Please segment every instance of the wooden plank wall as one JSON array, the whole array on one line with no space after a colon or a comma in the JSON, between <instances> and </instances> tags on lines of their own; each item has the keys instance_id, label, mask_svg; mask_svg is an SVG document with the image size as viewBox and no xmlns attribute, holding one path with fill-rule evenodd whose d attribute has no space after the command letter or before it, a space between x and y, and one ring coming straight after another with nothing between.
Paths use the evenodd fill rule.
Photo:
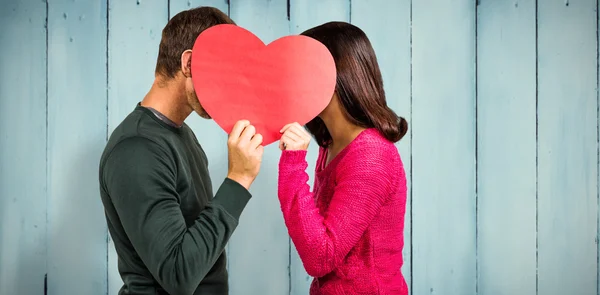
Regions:
<instances>
[{"instance_id":1,"label":"wooden plank wall","mask_svg":"<svg viewBox=\"0 0 600 295\"><path fill-rule=\"evenodd\" d=\"M538 106L537 110L538 138L538 293L551 295L566 294L594 294L597 290L598 259L593 259L598 252L597 238L598 202L598 130L597 75L598 71L597 22L596 1L592 0L576 1L557 1L538 6Z\"/></svg>"},{"instance_id":2,"label":"wooden plank wall","mask_svg":"<svg viewBox=\"0 0 600 295\"><path fill-rule=\"evenodd\" d=\"M46 272L47 242L46 234L47 228L47 160L47 132L46 113L47 33L46 26L47 8L46 3L39 1L24 3L16 1L0 1L2 5L0 11L0 98L0 294L40 294L44 287L44 280Z\"/></svg>"},{"instance_id":3,"label":"wooden plank wall","mask_svg":"<svg viewBox=\"0 0 600 295\"><path fill-rule=\"evenodd\" d=\"M515 4L509 1L482 1L478 8L477 21L477 183L478 213L477 237L478 249L478 289L481 294L536 294L536 84L536 11L535 0L527 0Z\"/></svg>"},{"instance_id":4,"label":"wooden plank wall","mask_svg":"<svg viewBox=\"0 0 600 295\"><path fill-rule=\"evenodd\" d=\"M47 250L48 294L91 294L107 291L106 235L107 231L103 209L99 196L98 170L99 158L104 148L107 122L106 57L107 7L105 2L57 0L48 5L48 53L47 132L48 188L47 211Z\"/></svg>"},{"instance_id":5,"label":"wooden plank wall","mask_svg":"<svg viewBox=\"0 0 600 295\"><path fill-rule=\"evenodd\" d=\"M413 134L412 149L412 188L413 192L412 213L413 294L446 294L451 295L476 294L476 208L475 183L475 63L476 59L475 32L475 6L473 1L467 0L448 1L442 0L413 1L412 18L412 130Z\"/></svg>"},{"instance_id":6,"label":"wooden plank wall","mask_svg":"<svg viewBox=\"0 0 600 295\"><path fill-rule=\"evenodd\" d=\"M117 294L122 283L117 268L117 257L106 228L97 182L98 159L109 134L143 97L153 81L153 74L162 28L177 12L201 5L214 6L229 14L237 24L250 30L266 42L330 21L349 21L367 32L380 63L389 105L409 122L409 133L398 144L409 180L403 272L413 295L429 294L458 295L600 294L598 263L599 107L598 96L598 1L477 0L234 0L18 1L0 0L0 211L0 294ZM277 166L279 151L275 145L267 147L261 173L252 188L253 198L242 215L240 224L228 246L231 294L307 294L311 282L287 234L276 195ZM226 136L217 125L193 114L188 121L208 155L215 190L227 173ZM313 142L308 152L311 180L318 149Z\"/></svg>"}]
</instances>

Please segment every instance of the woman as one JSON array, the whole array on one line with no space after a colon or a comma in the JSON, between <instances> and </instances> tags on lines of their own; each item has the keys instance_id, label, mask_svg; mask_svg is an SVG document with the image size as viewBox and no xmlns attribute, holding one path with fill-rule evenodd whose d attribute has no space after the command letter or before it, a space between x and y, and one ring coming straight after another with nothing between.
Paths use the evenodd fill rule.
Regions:
<instances>
[{"instance_id":1,"label":"woman","mask_svg":"<svg viewBox=\"0 0 600 295\"><path fill-rule=\"evenodd\" d=\"M408 294L406 283L400 271L402 264L403 233L407 187L406 178L402 162L394 144L406 134L408 126L406 120L398 116L387 106L380 72L372 46L363 31L351 24L340 22L330 22L301 33L322 42L333 55L337 70L337 81L335 93L330 103L323 112L306 126L320 147L315 173L314 192L310 192L308 182L306 155L311 136L297 123L288 124L281 131L280 149L282 153L279 165L279 199L288 230L308 274L315 277L310 288L310 294Z\"/></svg>"}]
</instances>

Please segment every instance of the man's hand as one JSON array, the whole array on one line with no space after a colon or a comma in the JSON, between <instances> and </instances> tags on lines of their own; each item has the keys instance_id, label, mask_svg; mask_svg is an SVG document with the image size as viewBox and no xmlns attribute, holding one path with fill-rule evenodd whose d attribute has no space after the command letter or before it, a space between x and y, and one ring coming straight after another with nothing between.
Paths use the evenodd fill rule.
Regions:
<instances>
[{"instance_id":1,"label":"man's hand","mask_svg":"<svg viewBox=\"0 0 600 295\"><path fill-rule=\"evenodd\" d=\"M261 162L264 149L262 145L262 135L256 133L255 127L251 125L249 121L245 120L241 120L235 124L228 138L228 149L229 169L227 177L237 182L248 189L256 177L260 169Z\"/></svg>"},{"instance_id":2,"label":"man's hand","mask_svg":"<svg viewBox=\"0 0 600 295\"><path fill-rule=\"evenodd\" d=\"M282 151L285 150L291 151L296 150L307 150L311 139L311 135L298 123L291 123L284 126L279 132L283 134L280 140L279 147Z\"/></svg>"}]
</instances>

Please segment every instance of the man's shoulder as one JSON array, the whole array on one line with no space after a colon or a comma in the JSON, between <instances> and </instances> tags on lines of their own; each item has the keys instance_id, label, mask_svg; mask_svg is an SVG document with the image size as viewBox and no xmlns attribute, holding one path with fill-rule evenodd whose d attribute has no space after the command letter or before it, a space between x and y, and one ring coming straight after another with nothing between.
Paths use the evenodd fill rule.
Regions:
<instances>
[{"instance_id":1,"label":"man's shoulder","mask_svg":"<svg viewBox=\"0 0 600 295\"><path fill-rule=\"evenodd\" d=\"M127 149L133 149L140 150L142 148L149 148L158 149L162 151L169 151L168 144L170 134L164 131L162 127L158 124L144 112L136 108L113 130L108 140L103 152L100 163L100 168L102 169L103 164L118 146L120 150Z\"/></svg>"},{"instance_id":2,"label":"man's shoulder","mask_svg":"<svg viewBox=\"0 0 600 295\"><path fill-rule=\"evenodd\" d=\"M107 146L111 144L111 143L115 143L119 141L124 137L134 136L139 133L138 129L139 129L140 122L144 119L143 117L143 113L136 109L133 111L119 123L111 133L108 139Z\"/></svg>"}]
</instances>

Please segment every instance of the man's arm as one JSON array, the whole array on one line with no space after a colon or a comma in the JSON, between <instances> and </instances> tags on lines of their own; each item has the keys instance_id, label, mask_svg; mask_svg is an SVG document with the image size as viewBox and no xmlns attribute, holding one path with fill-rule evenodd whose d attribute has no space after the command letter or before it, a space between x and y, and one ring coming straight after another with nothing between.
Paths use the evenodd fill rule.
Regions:
<instances>
[{"instance_id":1,"label":"man's arm","mask_svg":"<svg viewBox=\"0 0 600 295\"><path fill-rule=\"evenodd\" d=\"M105 163L103 176L106 187L126 233L138 254L155 278L166 291L172 294L192 294L221 254L238 223L239 217L251 196L247 189L231 179L225 179L212 201L202 212L193 225L187 228L181 211L176 189L176 165L170 155L157 144L148 139L136 137L128 139L118 144L113 150Z\"/></svg>"}]
</instances>

